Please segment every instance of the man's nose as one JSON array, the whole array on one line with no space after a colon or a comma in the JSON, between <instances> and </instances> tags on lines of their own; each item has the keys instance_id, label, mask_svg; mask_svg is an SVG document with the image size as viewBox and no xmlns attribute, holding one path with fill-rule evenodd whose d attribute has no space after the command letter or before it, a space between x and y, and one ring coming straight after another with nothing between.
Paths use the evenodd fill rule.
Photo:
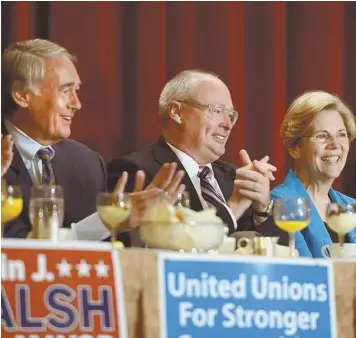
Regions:
<instances>
[{"instance_id":1,"label":"man's nose","mask_svg":"<svg viewBox=\"0 0 356 338\"><path fill-rule=\"evenodd\" d=\"M221 127L228 131L232 129L233 125L231 120L229 116L226 114L223 119L221 123L220 124Z\"/></svg>"},{"instance_id":2,"label":"man's nose","mask_svg":"<svg viewBox=\"0 0 356 338\"><path fill-rule=\"evenodd\" d=\"M70 108L77 110L80 110L82 106L77 93L75 91L71 97L70 104Z\"/></svg>"}]
</instances>

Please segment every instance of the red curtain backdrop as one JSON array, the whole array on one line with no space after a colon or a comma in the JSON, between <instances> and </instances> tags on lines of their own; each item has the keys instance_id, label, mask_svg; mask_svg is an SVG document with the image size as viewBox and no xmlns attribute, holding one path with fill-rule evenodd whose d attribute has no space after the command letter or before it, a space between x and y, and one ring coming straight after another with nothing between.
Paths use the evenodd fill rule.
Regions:
<instances>
[{"instance_id":1,"label":"red curtain backdrop","mask_svg":"<svg viewBox=\"0 0 356 338\"><path fill-rule=\"evenodd\" d=\"M240 118L229 139L225 160L238 163L238 150L245 147L253 158L260 158L267 154L278 168L277 183L281 182L292 163L285 150L279 136L279 128L287 106L295 96L306 90L321 89L340 95L356 111L356 2L105 2L2 2L2 50L11 42L38 37L46 38L61 44L78 57L78 70L83 83L81 94L83 108L77 114L73 123L72 137L84 143L101 154L107 160L137 150L155 141L160 133L160 124L157 113L158 97L166 81L181 70L193 68L205 69L219 74L229 87ZM356 146L352 146L348 161L341 178L336 183L336 187L346 193L356 197Z\"/></svg>"}]
</instances>

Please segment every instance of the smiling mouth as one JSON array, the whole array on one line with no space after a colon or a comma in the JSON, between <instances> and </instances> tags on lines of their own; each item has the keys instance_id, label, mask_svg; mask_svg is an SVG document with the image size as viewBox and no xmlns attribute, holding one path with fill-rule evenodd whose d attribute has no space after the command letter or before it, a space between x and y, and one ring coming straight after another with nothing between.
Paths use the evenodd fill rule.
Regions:
<instances>
[{"instance_id":1,"label":"smiling mouth","mask_svg":"<svg viewBox=\"0 0 356 338\"><path fill-rule=\"evenodd\" d=\"M71 122L72 121L72 117L70 116L61 116L61 118L68 122Z\"/></svg>"},{"instance_id":2,"label":"smiling mouth","mask_svg":"<svg viewBox=\"0 0 356 338\"><path fill-rule=\"evenodd\" d=\"M212 136L216 139L220 141L225 141L227 138L228 137L220 134L213 134Z\"/></svg>"},{"instance_id":3,"label":"smiling mouth","mask_svg":"<svg viewBox=\"0 0 356 338\"><path fill-rule=\"evenodd\" d=\"M332 163L330 164L337 163L341 160L341 157L339 156L324 156L326 157L321 157L321 160L326 163Z\"/></svg>"}]
</instances>

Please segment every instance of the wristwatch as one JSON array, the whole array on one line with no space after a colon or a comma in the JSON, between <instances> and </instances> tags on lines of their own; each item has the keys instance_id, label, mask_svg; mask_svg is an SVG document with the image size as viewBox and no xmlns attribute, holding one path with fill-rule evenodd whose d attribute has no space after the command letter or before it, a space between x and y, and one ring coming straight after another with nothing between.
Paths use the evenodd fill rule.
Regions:
<instances>
[{"instance_id":1,"label":"wristwatch","mask_svg":"<svg viewBox=\"0 0 356 338\"><path fill-rule=\"evenodd\" d=\"M272 212L274 204L274 200L271 199L269 205L268 205L266 210L263 212L259 212L255 210L253 210L253 213L258 216L261 217L270 217L272 214Z\"/></svg>"}]
</instances>

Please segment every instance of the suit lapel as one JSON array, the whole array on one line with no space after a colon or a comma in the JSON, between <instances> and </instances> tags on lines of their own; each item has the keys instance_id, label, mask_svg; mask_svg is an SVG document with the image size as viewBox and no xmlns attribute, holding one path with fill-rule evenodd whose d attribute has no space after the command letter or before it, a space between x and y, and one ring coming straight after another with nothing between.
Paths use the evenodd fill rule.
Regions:
<instances>
[{"instance_id":1,"label":"suit lapel","mask_svg":"<svg viewBox=\"0 0 356 338\"><path fill-rule=\"evenodd\" d=\"M70 227L71 222L73 217L76 213L77 203L85 203L86 196L83 196L78 202L78 196L81 196L81 192L85 192L85 185L83 179L75 168L74 162L70 157L66 148L62 143L63 141L52 146L55 151L55 155L52 160L51 160L56 180L56 184L61 186L63 190L65 205L65 215L63 225L65 227Z\"/></svg>"},{"instance_id":2,"label":"suit lapel","mask_svg":"<svg viewBox=\"0 0 356 338\"><path fill-rule=\"evenodd\" d=\"M58 185L62 185L60 186L66 185L70 182L68 182L69 177L67 176L66 175L65 170L62 169L68 166L68 165L66 153L61 151L61 146L57 144L52 146L55 151L55 155L51 161L53 168L54 173L57 186ZM70 165L71 161L69 164Z\"/></svg>"},{"instance_id":3,"label":"suit lapel","mask_svg":"<svg viewBox=\"0 0 356 338\"><path fill-rule=\"evenodd\" d=\"M13 149L14 154L13 161L8 171L5 175L6 181L11 185L16 185L21 187L23 200L25 205L29 204L30 193L30 188L33 184L32 180L19 152L15 145Z\"/></svg>"},{"instance_id":4,"label":"suit lapel","mask_svg":"<svg viewBox=\"0 0 356 338\"><path fill-rule=\"evenodd\" d=\"M235 174L233 169L226 171L226 168L222 168L219 164L213 163L212 165L215 177L223 194L226 201L229 199L232 193L233 186L233 182L235 178Z\"/></svg>"},{"instance_id":5,"label":"suit lapel","mask_svg":"<svg viewBox=\"0 0 356 338\"><path fill-rule=\"evenodd\" d=\"M61 185L65 190L72 191L76 191L75 189L83 187L82 177L76 173L79 172L75 168L74 161L68 156L68 152L60 145L63 141L59 143L52 146L55 151L55 155L51 161L53 168L57 185Z\"/></svg>"},{"instance_id":6,"label":"suit lapel","mask_svg":"<svg viewBox=\"0 0 356 338\"><path fill-rule=\"evenodd\" d=\"M328 232L325 227L324 223L321 217L308 193L305 189L302 183L297 176L294 171L290 170L283 183L287 186L292 188L293 195L287 197L299 197L303 198L308 199L310 207L311 218L312 222L304 229L301 232L310 250L315 247L315 243L322 242L321 246L332 243L330 236ZM312 252L312 256L316 254L316 252Z\"/></svg>"},{"instance_id":7,"label":"suit lapel","mask_svg":"<svg viewBox=\"0 0 356 338\"><path fill-rule=\"evenodd\" d=\"M154 145L153 150L154 156L156 161L161 165L168 162L176 162L178 165L176 170L185 170L185 175L183 178L181 183L185 185L186 189L189 193L191 209L196 210L202 210L203 208L198 195L192 182L190 179L188 174L178 158L174 152L169 146L166 142L164 138L161 136L156 144Z\"/></svg>"},{"instance_id":8,"label":"suit lapel","mask_svg":"<svg viewBox=\"0 0 356 338\"><path fill-rule=\"evenodd\" d=\"M21 187L22 196L24 201L24 205L28 205L30 196L30 189L33 184L32 180L27 169L17 148L14 143L13 152L14 154L12 163L5 175L5 179L9 185L16 185ZM7 129L5 125L5 120L1 120L2 124L1 129L4 136L9 134Z\"/></svg>"}]
</instances>

